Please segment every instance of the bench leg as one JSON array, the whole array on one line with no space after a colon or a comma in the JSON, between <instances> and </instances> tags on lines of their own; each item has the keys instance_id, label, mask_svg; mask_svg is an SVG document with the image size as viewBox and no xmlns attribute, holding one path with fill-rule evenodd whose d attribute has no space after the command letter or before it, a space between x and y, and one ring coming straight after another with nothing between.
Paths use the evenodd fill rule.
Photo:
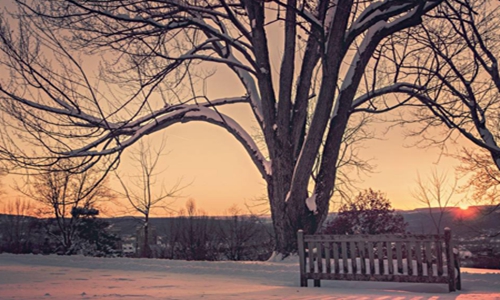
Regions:
<instances>
[{"instance_id":1,"label":"bench leg","mask_svg":"<svg viewBox=\"0 0 500 300\"><path fill-rule=\"evenodd\" d=\"M307 279L306 278L301 276L300 281L300 286L303 287L307 287L308 285Z\"/></svg>"},{"instance_id":2,"label":"bench leg","mask_svg":"<svg viewBox=\"0 0 500 300\"><path fill-rule=\"evenodd\" d=\"M455 284L455 280L454 278L452 279L448 279L449 283L448 282L449 288L449 292L453 292L456 291Z\"/></svg>"},{"instance_id":3,"label":"bench leg","mask_svg":"<svg viewBox=\"0 0 500 300\"><path fill-rule=\"evenodd\" d=\"M314 287L320 287L320 280L319 279L315 279L314 282Z\"/></svg>"},{"instance_id":4,"label":"bench leg","mask_svg":"<svg viewBox=\"0 0 500 300\"><path fill-rule=\"evenodd\" d=\"M457 290L461 290L461 276L460 269L458 266L456 270L457 275L456 282L455 280L455 285Z\"/></svg>"}]
</instances>

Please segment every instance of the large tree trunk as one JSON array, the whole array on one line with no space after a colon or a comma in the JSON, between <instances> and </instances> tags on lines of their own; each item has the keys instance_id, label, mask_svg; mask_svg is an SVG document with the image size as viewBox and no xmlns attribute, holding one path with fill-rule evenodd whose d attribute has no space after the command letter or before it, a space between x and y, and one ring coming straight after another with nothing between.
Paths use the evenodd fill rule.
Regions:
<instances>
[{"instance_id":1,"label":"large tree trunk","mask_svg":"<svg viewBox=\"0 0 500 300\"><path fill-rule=\"evenodd\" d=\"M300 192L296 194L294 198L302 199L301 204L297 205L292 205L292 203L296 203L300 201L294 202L290 201L292 195L289 195L292 176L294 168L293 158L291 159L291 148L284 151L288 154L277 155L273 163L273 176L269 178L267 184L274 230L275 236L275 254L272 259L278 259L283 258L297 251L297 230L302 229L309 233L313 233L316 229L314 217L312 213L307 208L304 200L308 197L307 184L298 189Z\"/></svg>"},{"instance_id":2,"label":"large tree trunk","mask_svg":"<svg viewBox=\"0 0 500 300\"><path fill-rule=\"evenodd\" d=\"M268 187L270 202L273 203L277 203L277 205L271 205L271 212L275 236L275 253L278 257L283 258L297 251L297 231L301 229L310 234L315 233L319 225L320 225L318 216L309 210L305 204L305 200L308 196L307 187L302 188L300 195L296 195L297 199L302 199L301 204L297 201L293 202L285 202L284 199L277 199L273 189L280 188L270 183Z\"/></svg>"},{"instance_id":3,"label":"large tree trunk","mask_svg":"<svg viewBox=\"0 0 500 300\"><path fill-rule=\"evenodd\" d=\"M273 259L283 258L297 251L297 230L302 229L305 233L313 234L319 231L329 212L329 203L334 190L337 168L337 162L344 132L350 117L350 101L343 100L339 105L337 113L332 122L324 152L322 158L319 171L314 188L315 199L317 210L313 212L306 206L306 199L310 196L308 190L308 182L304 182L301 186L294 186L295 193L290 195L291 184L295 163L291 157L292 149L281 148L282 152L273 159L273 175L267 183L276 242L275 253L280 255L273 255Z\"/></svg>"}]
</instances>

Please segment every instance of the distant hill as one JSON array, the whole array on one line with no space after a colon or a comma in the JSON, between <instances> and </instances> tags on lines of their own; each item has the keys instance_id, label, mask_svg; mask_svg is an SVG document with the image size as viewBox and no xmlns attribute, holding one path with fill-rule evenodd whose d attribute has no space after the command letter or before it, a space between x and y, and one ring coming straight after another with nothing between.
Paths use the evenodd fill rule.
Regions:
<instances>
[{"instance_id":1,"label":"distant hill","mask_svg":"<svg viewBox=\"0 0 500 300\"><path fill-rule=\"evenodd\" d=\"M477 235L479 231L484 232L491 232L500 231L500 209L490 213L495 206L471 206L466 210L456 207L449 207L444 209L441 221L441 231L446 227L451 228L453 233L462 236L470 236ZM428 208L420 208L412 210L398 210L397 212L403 215L404 219L409 225L408 230L413 233L422 234L435 233L436 231L432 218L438 222L440 216L440 212L438 208L432 208L432 216L431 215ZM118 217L105 219L115 226L120 229L121 234L134 234L136 229L141 223L140 219L132 217ZM172 225L176 218L165 217L163 218L150 218L150 225L156 227L159 231ZM270 216L261 217L262 223L271 224ZM212 221L216 223L223 222L224 217L218 217ZM329 220L335 217L336 213L330 213Z\"/></svg>"},{"instance_id":2,"label":"distant hill","mask_svg":"<svg viewBox=\"0 0 500 300\"><path fill-rule=\"evenodd\" d=\"M472 206L465 210L458 207L450 207L443 210L440 229L447 227L451 228L454 233L461 236L472 236L476 235L480 232L487 232L489 233L500 232L500 210L495 210L495 206ZM408 211L399 211L404 217L409 224L409 231L416 233L432 233L436 231L434 221L438 222L441 214L439 208L433 208L431 213L428 208L420 208Z\"/></svg>"},{"instance_id":3,"label":"distant hill","mask_svg":"<svg viewBox=\"0 0 500 300\"><path fill-rule=\"evenodd\" d=\"M465 237L478 235L478 233L496 233L500 232L500 210L495 208L495 206L472 206L465 210L458 207L448 207L443 209L440 225L441 232L446 227L451 228L453 233ZM441 213L439 208L432 208L431 211L427 208L418 208L411 210L397 210L396 212L401 214L409 225L408 229L411 233L422 234L436 233L436 228L434 221L438 224ZM337 213L330 213L328 219L332 220Z\"/></svg>"},{"instance_id":4,"label":"distant hill","mask_svg":"<svg viewBox=\"0 0 500 300\"><path fill-rule=\"evenodd\" d=\"M450 227L453 233L462 236L473 236L478 234L478 232L486 232L491 233L500 232L500 210L494 210L495 206L471 206L466 210L456 207L451 207L445 208L442 216L440 228ZM436 231L432 218L437 222L440 216L439 208L432 208L432 217L428 208L419 208L412 210L398 210L397 212L403 215L406 222L408 222L410 232L420 234L435 233ZM138 227L142 224L141 218L126 216L125 217L103 218L112 225L113 231L121 235L135 235ZM170 217L154 217L150 219L150 225L156 228L159 234L166 229L172 226L182 226L182 220ZM225 217L216 217L211 219L212 224L219 225L227 220ZM271 223L270 216L265 216L259 219L264 224L271 228ZM0 224L2 219L10 218L10 215L0 214ZM328 219L335 218L336 213L330 213Z\"/></svg>"}]
</instances>

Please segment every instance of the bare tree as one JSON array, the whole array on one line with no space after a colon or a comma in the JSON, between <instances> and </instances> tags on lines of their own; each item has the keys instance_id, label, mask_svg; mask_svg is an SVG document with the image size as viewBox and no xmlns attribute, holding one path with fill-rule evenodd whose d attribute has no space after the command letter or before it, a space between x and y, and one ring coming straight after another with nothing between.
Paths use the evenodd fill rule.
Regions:
<instances>
[{"instance_id":1,"label":"bare tree","mask_svg":"<svg viewBox=\"0 0 500 300\"><path fill-rule=\"evenodd\" d=\"M447 142L462 138L487 151L498 168L500 168L500 149L498 142L500 135L499 113L500 109L500 75L498 67L498 61L500 45L500 7L496 1L466 0L468 1L446 1L437 9L426 14L421 25L395 35L391 41L383 45L387 49L382 60L393 64L385 64L387 76L392 76L393 81L400 83L398 105L407 105L416 108L404 114L401 123L418 123L419 127L413 127L412 134L420 138L423 145L438 145L446 149ZM385 90L390 93L395 90Z\"/></svg>"},{"instance_id":2,"label":"bare tree","mask_svg":"<svg viewBox=\"0 0 500 300\"><path fill-rule=\"evenodd\" d=\"M189 199L186 203L186 209L179 210L179 217L177 220L181 226L176 226L179 231L177 245L177 254L180 259L191 260L218 260L218 244L216 232L216 228L213 217L207 216L206 212L197 208L194 199Z\"/></svg>"},{"instance_id":3,"label":"bare tree","mask_svg":"<svg viewBox=\"0 0 500 300\"><path fill-rule=\"evenodd\" d=\"M365 141L376 138L374 134L371 130L371 126L374 121L372 116L368 114L356 114L349 119L342 141L337 162L336 173L336 182L334 188L336 195L333 199L341 201L332 201L334 205L337 202L348 202L355 197L360 190L360 183L362 183L362 177L373 172L376 166L372 164L372 159L360 156L360 151L363 147ZM317 157L319 163L321 157ZM313 171L313 177L317 175ZM317 166L314 170L318 171Z\"/></svg>"},{"instance_id":4,"label":"bare tree","mask_svg":"<svg viewBox=\"0 0 500 300\"><path fill-rule=\"evenodd\" d=\"M25 185L16 187L18 191L37 202L41 205L38 213L40 216L49 217L53 222L55 228L51 228L51 223L48 224L48 232L52 238L55 238L61 251L70 254L78 250L78 224L80 216L85 215L93 215L98 214L98 206L104 202L113 199L113 194L107 186L107 181L101 181L102 176L98 170L89 170L83 173L74 174L68 171L55 171L42 172L28 177Z\"/></svg>"},{"instance_id":5,"label":"bare tree","mask_svg":"<svg viewBox=\"0 0 500 300\"><path fill-rule=\"evenodd\" d=\"M417 188L412 193L414 198L428 208L429 214L437 233L440 234L442 229L442 224L443 218L447 212L447 208L457 203L450 203L456 195L457 187L457 179L450 183L446 174L446 173L439 174L437 170L433 170L430 176L425 180L422 179L419 173L416 180ZM437 209L437 217L435 216Z\"/></svg>"},{"instance_id":6,"label":"bare tree","mask_svg":"<svg viewBox=\"0 0 500 300\"><path fill-rule=\"evenodd\" d=\"M167 203L167 200L177 197L179 192L182 188L179 181L168 190L164 182L157 183L158 177L164 170L158 170L160 158L165 154L166 139L163 138L157 149L148 142L140 141L137 149L131 150L131 163L135 170L137 175L128 175L126 180L116 172L115 174L119 181L123 190L122 195L127 199L133 210L139 213L143 216L143 232L144 234L143 245L140 245L141 250L140 257L150 257L151 253L149 245L149 218L153 209L162 208L168 210L171 203Z\"/></svg>"},{"instance_id":7,"label":"bare tree","mask_svg":"<svg viewBox=\"0 0 500 300\"><path fill-rule=\"evenodd\" d=\"M223 248L223 253L226 258L230 260L248 260L255 259L256 255L260 248L266 248L262 246L269 240L265 238L266 234L265 229L259 222L258 218L253 215L244 215L240 209L236 206L231 206L225 214L227 217L220 222L218 228L218 236Z\"/></svg>"},{"instance_id":8,"label":"bare tree","mask_svg":"<svg viewBox=\"0 0 500 300\"><path fill-rule=\"evenodd\" d=\"M469 141L481 150L463 149L457 157L463 165L458 168L460 174L472 173L466 188L472 188L472 196L480 202L498 206L495 191L498 184L496 177L500 169L500 118L500 74L498 66L500 43L500 8L497 1L466 0L468 1L445 1L438 10L431 11L424 17L421 25L395 35L392 42L384 45L388 50L382 61L392 61L392 67L388 67L387 74L393 76L393 81L401 84L400 95L397 99L398 105L412 106L416 109L402 115L401 124L419 124L412 127L412 135L418 137L422 145L427 146L439 145L444 150L451 143L459 139Z\"/></svg>"},{"instance_id":9,"label":"bare tree","mask_svg":"<svg viewBox=\"0 0 500 300\"><path fill-rule=\"evenodd\" d=\"M500 186L500 171L495 163L491 159L491 155L487 150L473 151L469 149L463 148L459 155L455 156L461 163L456 169L459 176L467 177L467 181L464 185L460 186L459 191L467 194L471 203L478 205L485 205L485 208L479 209L480 215L475 217L487 219L493 217L500 207L500 203L498 193ZM473 226L476 228L469 228L478 234L485 234L484 230L478 226ZM500 232L498 229L487 234L491 236L499 236Z\"/></svg>"},{"instance_id":10,"label":"bare tree","mask_svg":"<svg viewBox=\"0 0 500 300\"><path fill-rule=\"evenodd\" d=\"M459 155L455 157L459 159L460 164L456 169L459 175L468 177L467 181L464 185L460 187L460 191L465 192L472 192L472 201L477 204L493 205L493 209L497 209L500 205L498 190L500 187L500 171L494 162L492 162L491 157L487 150L473 151L464 147Z\"/></svg>"},{"instance_id":11,"label":"bare tree","mask_svg":"<svg viewBox=\"0 0 500 300\"><path fill-rule=\"evenodd\" d=\"M82 1L78 0L52 1L17 0L19 13L11 16L19 21L19 31L9 26L5 15L0 22L0 62L12 75L0 85L1 105L6 132L2 136L1 156L19 165L43 167L60 158L78 156L88 157L80 167L86 168L105 157L112 165L123 150L145 136L177 123L204 121L224 128L238 140L250 156L266 182L274 227L277 253L285 256L296 248L296 232L300 227L311 233L319 229L328 214L329 202L334 190L342 139L352 112L372 109L372 99L388 90L398 92L402 85L378 79L375 59L380 58L379 44L400 31L421 24L423 15L437 7L444 0L391 0L371 3L363 0L252 1L248 0L170 1ZM215 65L226 68L241 82L242 93L212 100L204 91L207 75L206 70ZM260 151L249 133L232 118L220 111L219 107L241 102L248 103L266 143L266 152ZM102 69L102 78L113 92L108 94L90 77L81 63L82 55L95 56L98 52L111 56ZM270 54L277 46L267 38L274 31L280 30L284 38L279 59L273 60ZM14 133L25 142L43 147L36 155L24 151L12 137ZM307 122L309 112L313 117Z\"/></svg>"}]
</instances>

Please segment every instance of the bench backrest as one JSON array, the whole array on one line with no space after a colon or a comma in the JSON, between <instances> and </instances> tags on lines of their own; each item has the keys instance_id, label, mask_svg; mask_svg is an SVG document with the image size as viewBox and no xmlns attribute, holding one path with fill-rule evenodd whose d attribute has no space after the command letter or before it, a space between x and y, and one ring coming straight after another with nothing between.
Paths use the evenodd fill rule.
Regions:
<instances>
[{"instance_id":1,"label":"bench backrest","mask_svg":"<svg viewBox=\"0 0 500 300\"><path fill-rule=\"evenodd\" d=\"M445 229L445 234L421 235L410 234L396 235L383 234L379 235L306 235L299 229L298 236L298 247L300 260L301 286L304 280L311 279L361 280L368 281L388 281L411 282L450 283L450 291L455 289L455 261L450 229Z\"/></svg>"}]
</instances>

